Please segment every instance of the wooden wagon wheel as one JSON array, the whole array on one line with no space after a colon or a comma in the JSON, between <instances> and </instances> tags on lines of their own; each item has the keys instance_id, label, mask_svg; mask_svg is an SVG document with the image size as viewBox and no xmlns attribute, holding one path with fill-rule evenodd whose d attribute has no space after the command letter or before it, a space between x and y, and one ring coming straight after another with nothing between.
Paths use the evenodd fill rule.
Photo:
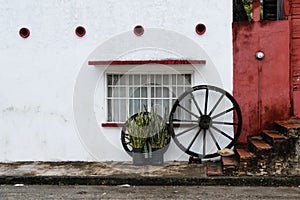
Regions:
<instances>
[{"instance_id":1,"label":"wooden wagon wheel","mask_svg":"<svg viewBox=\"0 0 300 200\"><path fill-rule=\"evenodd\" d=\"M199 85L191 88L186 91L174 102L169 118L170 131L177 146L183 151L189 155L203 159L207 158L211 158L219 156L218 151L227 148L232 148L241 133L242 121L242 117L240 109L235 99L227 92L215 86L203 85Z\"/></svg>"},{"instance_id":2,"label":"wooden wagon wheel","mask_svg":"<svg viewBox=\"0 0 300 200\"><path fill-rule=\"evenodd\" d=\"M137 113L133 115L127 120L122 128L121 133L121 142L124 149L131 157L132 155L133 148L129 138L128 125L130 123L133 121L135 121L139 113ZM164 153L167 151L171 138L170 130L168 124L166 124L168 130L168 134L166 136L163 148L162 149ZM147 153L150 151L150 142L149 138L147 138L146 143L144 147L144 152ZM148 114L149 116L149 112L144 112L145 118ZM161 116L157 116L161 119L162 121L162 117ZM156 134L157 133L152 133L152 135Z\"/></svg>"}]
</instances>

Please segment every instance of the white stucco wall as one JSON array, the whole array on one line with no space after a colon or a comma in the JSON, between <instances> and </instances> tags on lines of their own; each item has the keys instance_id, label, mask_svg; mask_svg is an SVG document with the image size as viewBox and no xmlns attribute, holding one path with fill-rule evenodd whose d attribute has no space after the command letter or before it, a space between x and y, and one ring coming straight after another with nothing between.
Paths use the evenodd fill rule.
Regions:
<instances>
[{"instance_id":1,"label":"white stucco wall","mask_svg":"<svg viewBox=\"0 0 300 200\"><path fill-rule=\"evenodd\" d=\"M94 104L93 115L88 121L99 133L88 133L92 128L86 127L88 136L98 135L93 139L85 139L82 125L78 125L78 115L90 114L85 109L85 105L98 99L105 98L98 92L105 89L101 87L102 73L108 69L86 65L88 60L125 59L174 59L174 54L155 49L160 42L151 40L155 34L170 33L174 36L163 35L167 38L185 38L184 40L174 41L175 45L170 41L170 51L181 53L179 49L172 50L171 47L184 48L184 57L195 59L207 59L207 65L196 67L195 83L215 83L229 91L232 91L232 35L231 31L232 13L232 5L231 0L220 1L214 0L191 1L177 0L153 0L149 1L129 0L102 1L96 0L49 0L45 1L35 0L0 0L0 62L0 161L20 161L29 160L52 161L79 160L89 161L94 160L129 160L130 158L121 148L119 138L119 129L105 129L99 125L105 120L101 108L105 112L103 101ZM137 37L131 32L138 23L145 28L145 35ZM154 48L147 53L140 51L128 53L129 42L133 43L134 49L145 48L149 46ZM204 23L207 29L205 34L200 36L195 33L195 26L199 23ZM74 30L79 25L85 26L87 32L85 36L80 38L75 35ZM172 160L182 157L175 154L179 151L172 145L166 158ZM21 27L28 27L31 33L29 37L25 39L20 37L18 33ZM184 43L185 39L193 46L190 53ZM85 86L88 86L86 101L83 92ZM79 100L74 98L74 94L83 97ZM207 80L201 79L202 74L206 75ZM199 45L199 51L194 51ZM78 108L78 104L83 106Z\"/></svg>"}]
</instances>

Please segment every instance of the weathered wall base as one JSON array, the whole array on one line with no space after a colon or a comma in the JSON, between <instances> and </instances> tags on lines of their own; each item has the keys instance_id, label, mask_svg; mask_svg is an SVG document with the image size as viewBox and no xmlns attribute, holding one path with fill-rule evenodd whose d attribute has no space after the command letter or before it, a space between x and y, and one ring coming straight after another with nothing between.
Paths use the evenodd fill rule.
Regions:
<instances>
[{"instance_id":1,"label":"weathered wall base","mask_svg":"<svg viewBox=\"0 0 300 200\"><path fill-rule=\"evenodd\" d=\"M294 91L293 94L293 113L294 117L299 118L300 118L300 91Z\"/></svg>"}]
</instances>

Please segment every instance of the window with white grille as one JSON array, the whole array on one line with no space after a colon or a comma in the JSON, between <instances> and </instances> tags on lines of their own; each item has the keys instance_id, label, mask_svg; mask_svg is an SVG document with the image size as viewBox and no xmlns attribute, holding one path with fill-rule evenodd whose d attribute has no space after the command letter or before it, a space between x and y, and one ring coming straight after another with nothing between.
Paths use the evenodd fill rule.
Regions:
<instances>
[{"instance_id":1,"label":"window with white grille","mask_svg":"<svg viewBox=\"0 0 300 200\"><path fill-rule=\"evenodd\" d=\"M107 122L124 122L132 115L141 111L147 110L148 111L155 110L158 114L162 116L170 111L175 100L187 89L191 87L191 74L119 74L111 73L106 75L107 81ZM190 102L185 102L185 107L190 109L191 105Z\"/></svg>"}]
</instances>

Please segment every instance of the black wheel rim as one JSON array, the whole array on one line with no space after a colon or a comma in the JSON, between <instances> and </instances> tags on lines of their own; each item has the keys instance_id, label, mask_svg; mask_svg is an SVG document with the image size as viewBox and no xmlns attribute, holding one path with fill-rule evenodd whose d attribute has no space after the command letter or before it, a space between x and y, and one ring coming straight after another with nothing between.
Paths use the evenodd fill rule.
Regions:
<instances>
[{"instance_id":1,"label":"black wheel rim","mask_svg":"<svg viewBox=\"0 0 300 200\"><path fill-rule=\"evenodd\" d=\"M198 157L202 159L211 158L219 156L218 151L225 148L232 148L240 136L242 125L242 115L238 104L231 94L230 94L224 90L214 86L203 85L199 85L191 88L183 93L174 103L169 116L169 120L170 132L175 143L180 149L191 156Z\"/></svg>"}]
</instances>

